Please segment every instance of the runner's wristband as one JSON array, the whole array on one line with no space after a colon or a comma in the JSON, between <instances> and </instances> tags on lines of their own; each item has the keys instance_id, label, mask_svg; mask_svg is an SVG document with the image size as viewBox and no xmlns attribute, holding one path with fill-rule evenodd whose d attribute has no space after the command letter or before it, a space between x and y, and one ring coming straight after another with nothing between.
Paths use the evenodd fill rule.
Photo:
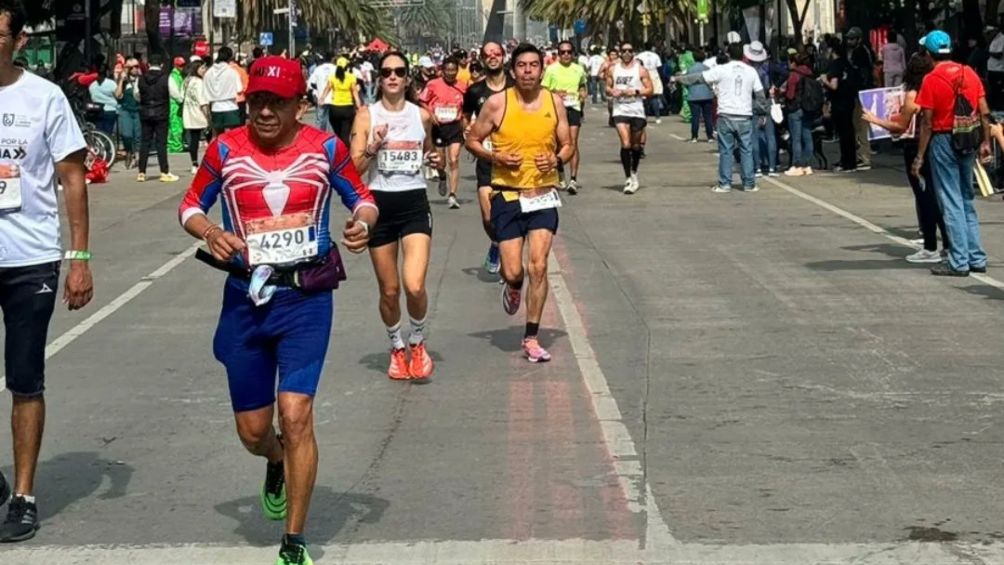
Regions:
<instances>
[{"instance_id":1,"label":"runner's wristband","mask_svg":"<svg viewBox=\"0 0 1004 565\"><path fill-rule=\"evenodd\" d=\"M84 250L71 250L65 252L64 258L70 260L74 260L89 261L92 257L91 252Z\"/></svg>"}]
</instances>

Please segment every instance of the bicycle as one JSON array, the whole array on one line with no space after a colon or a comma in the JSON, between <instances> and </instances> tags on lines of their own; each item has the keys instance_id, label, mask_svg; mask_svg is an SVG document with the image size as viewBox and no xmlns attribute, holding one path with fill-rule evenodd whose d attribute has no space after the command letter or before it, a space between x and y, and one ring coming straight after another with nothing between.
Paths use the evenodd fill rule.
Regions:
<instances>
[{"instance_id":1,"label":"bicycle","mask_svg":"<svg viewBox=\"0 0 1004 565\"><path fill-rule=\"evenodd\" d=\"M90 121L86 119L86 115L92 115L96 111L100 112L101 108L99 105L87 104L84 109L83 114L75 112L75 116L82 133L90 155L95 158L99 158L105 161L109 168L113 165L117 157L117 145L114 139L106 133L100 130Z\"/></svg>"}]
</instances>

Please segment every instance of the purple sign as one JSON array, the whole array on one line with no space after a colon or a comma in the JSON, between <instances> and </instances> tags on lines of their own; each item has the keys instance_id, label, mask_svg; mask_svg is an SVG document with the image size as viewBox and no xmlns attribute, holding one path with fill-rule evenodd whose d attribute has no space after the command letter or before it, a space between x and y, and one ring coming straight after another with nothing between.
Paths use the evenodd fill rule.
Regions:
<instances>
[{"instance_id":1,"label":"purple sign","mask_svg":"<svg viewBox=\"0 0 1004 565\"><path fill-rule=\"evenodd\" d=\"M169 36L172 32L172 16L173 18L173 32L175 36L190 36L202 34L202 27L201 8L197 7L193 8L173 8L168 6L161 8L159 16L159 31L162 36Z\"/></svg>"}]
</instances>

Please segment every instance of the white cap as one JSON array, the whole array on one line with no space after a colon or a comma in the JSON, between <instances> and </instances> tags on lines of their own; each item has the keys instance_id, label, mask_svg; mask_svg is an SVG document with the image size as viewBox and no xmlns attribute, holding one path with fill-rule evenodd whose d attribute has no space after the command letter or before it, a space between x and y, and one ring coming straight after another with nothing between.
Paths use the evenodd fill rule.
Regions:
<instances>
[{"instance_id":1,"label":"white cap","mask_svg":"<svg viewBox=\"0 0 1004 565\"><path fill-rule=\"evenodd\" d=\"M727 33L726 40L728 44L736 44L742 42L741 35L735 31L731 31Z\"/></svg>"},{"instance_id":2,"label":"white cap","mask_svg":"<svg viewBox=\"0 0 1004 565\"><path fill-rule=\"evenodd\" d=\"M428 56L422 56L419 61L419 66L423 68L433 68L436 66L432 59Z\"/></svg>"},{"instance_id":3,"label":"white cap","mask_svg":"<svg viewBox=\"0 0 1004 565\"><path fill-rule=\"evenodd\" d=\"M202 61L202 57L193 54L189 59L189 62L193 62Z\"/></svg>"}]
</instances>

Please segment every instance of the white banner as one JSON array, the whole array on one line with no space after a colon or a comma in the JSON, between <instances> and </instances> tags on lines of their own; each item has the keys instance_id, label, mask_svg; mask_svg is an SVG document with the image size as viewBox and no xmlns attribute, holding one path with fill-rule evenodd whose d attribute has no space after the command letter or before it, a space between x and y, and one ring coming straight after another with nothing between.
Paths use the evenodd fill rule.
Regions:
<instances>
[{"instance_id":1,"label":"white banner","mask_svg":"<svg viewBox=\"0 0 1004 565\"><path fill-rule=\"evenodd\" d=\"M236 18L236 0L214 0L213 16L219 18Z\"/></svg>"}]
</instances>

